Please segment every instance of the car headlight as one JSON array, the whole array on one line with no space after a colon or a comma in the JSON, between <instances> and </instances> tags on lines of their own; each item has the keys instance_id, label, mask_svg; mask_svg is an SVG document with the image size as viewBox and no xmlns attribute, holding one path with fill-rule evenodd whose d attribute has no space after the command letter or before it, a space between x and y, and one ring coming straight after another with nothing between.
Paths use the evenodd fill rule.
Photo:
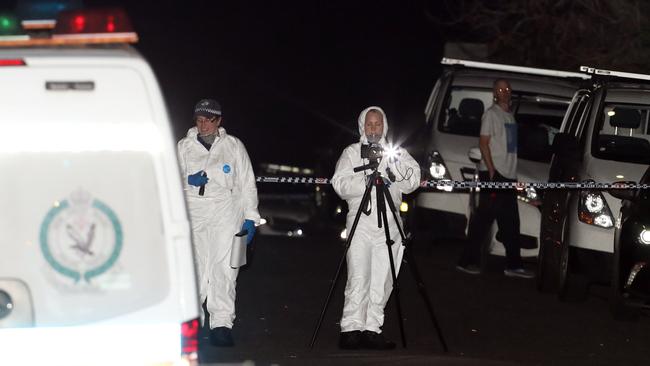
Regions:
<instances>
[{"instance_id":1,"label":"car headlight","mask_svg":"<svg viewBox=\"0 0 650 366\"><path fill-rule=\"evenodd\" d=\"M601 196L603 195L597 194L587 194L585 198L585 206L587 210L591 213L597 213L602 211L604 207L604 197Z\"/></svg>"},{"instance_id":2,"label":"car headlight","mask_svg":"<svg viewBox=\"0 0 650 366\"><path fill-rule=\"evenodd\" d=\"M429 171L431 175L434 179L444 179L447 172L447 170L443 163L442 165L441 163L432 162Z\"/></svg>"},{"instance_id":3,"label":"car headlight","mask_svg":"<svg viewBox=\"0 0 650 366\"><path fill-rule=\"evenodd\" d=\"M428 171L430 176L433 180L440 181L451 181L452 179L449 171L446 166L442 157L439 152L434 150L429 154L427 159L428 167ZM449 184L442 184L436 186L437 189L442 190L449 192L453 191L453 186Z\"/></svg>"},{"instance_id":4,"label":"car headlight","mask_svg":"<svg viewBox=\"0 0 650 366\"><path fill-rule=\"evenodd\" d=\"M643 244L650 245L650 230L644 229L643 229L640 234L639 237L639 241Z\"/></svg>"},{"instance_id":5,"label":"car headlight","mask_svg":"<svg viewBox=\"0 0 650 366\"><path fill-rule=\"evenodd\" d=\"M578 217L581 222L605 228L613 228L613 216L604 196L598 191L592 191L586 190L580 192L580 196L578 208ZM593 182L591 181L586 181L585 183Z\"/></svg>"}]
</instances>

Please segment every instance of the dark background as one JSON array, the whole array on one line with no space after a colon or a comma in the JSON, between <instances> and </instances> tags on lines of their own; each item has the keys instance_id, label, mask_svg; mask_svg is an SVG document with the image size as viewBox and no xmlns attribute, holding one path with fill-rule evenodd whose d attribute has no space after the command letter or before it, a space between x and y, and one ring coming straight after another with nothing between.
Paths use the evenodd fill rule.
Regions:
<instances>
[{"instance_id":1,"label":"dark background","mask_svg":"<svg viewBox=\"0 0 650 366\"><path fill-rule=\"evenodd\" d=\"M140 37L137 48L149 61L161 84L177 138L181 138L192 124L191 115L194 104L201 98L213 97L222 103L227 131L243 140L254 163L266 162L289 164L317 168L320 175L330 176L342 148L358 139L357 115L368 105L379 105L386 110L391 127L402 138L408 137L423 123L423 110L430 91L440 71L439 63L443 42L435 26L424 17L424 3L416 1L232 1L96 1L85 1L86 7L120 5L126 9Z\"/></svg>"}]
</instances>

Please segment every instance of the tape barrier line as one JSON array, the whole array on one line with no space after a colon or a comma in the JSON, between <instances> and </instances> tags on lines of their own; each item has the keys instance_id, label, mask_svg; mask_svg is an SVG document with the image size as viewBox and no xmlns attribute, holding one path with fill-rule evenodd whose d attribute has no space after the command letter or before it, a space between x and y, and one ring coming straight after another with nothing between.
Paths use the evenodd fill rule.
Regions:
<instances>
[{"instance_id":1,"label":"tape barrier line","mask_svg":"<svg viewBox=\"0 0 650 366\"><path fill-rule=\"evenodd\" d=\"M522 190L530 188L539 189L568 189L591 190L618 189L646 189L650 188L650 184L624 183L573 182L519 182L463 181L453 181L447 180L443 181L429 180L425 180L420 183L420 188L437 188L443 190L453 188L467 189L472 188L501 189L515 189ZM304 177L279 177L257 176L255 182L262 183L306 184L326 185L331 184L330 179L326 178Z\"/></svg>"}]
</instances>

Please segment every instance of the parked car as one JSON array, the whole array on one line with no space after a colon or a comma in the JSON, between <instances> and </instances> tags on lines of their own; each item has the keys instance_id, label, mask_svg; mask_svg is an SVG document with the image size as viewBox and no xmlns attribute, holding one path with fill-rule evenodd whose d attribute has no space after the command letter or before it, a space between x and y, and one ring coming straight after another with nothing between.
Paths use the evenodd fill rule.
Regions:
<instances>
[{"instance_id":1,"label":"parked car","mask_svg":"<svg viewBox=\"0 0 650 366\"><path fill-rule=\"evenodd\" d=\"M584 182L609 183L622 180L639 181L650 161L650 76L589 68L581 69L593 75L593 85L576 92L553 146L553 154L548 180L552 182ZM562 300L575 290L574 294L586 293L586 285L594 281L605 283L609 282L613 260L616 221L613 215L621 210L621 200L606 190L565 190L555 189L547 191L543 198L543 211L540 230L541 245L537 278L539 290L557 292Z\"/></svg>"},{"instance_id":2,"label":"parked car","mask_svg":"<svg viewBox=\"0 0 650 366\"><path fill-rule=\"evenodd\" d=\"M506 78L512 86L512 106L518 126L518 180L544 182L548 175L553 137L558 132L571 98L580 85L590 78L588 74L451 59L445 59L441 60L444 67L442 76L437 80L425 109L426 125L424 150L419 159L422 166L423 179L464 181L473 180L476 173L476 166L468 157L469 150L478 145L478 140L482 114L493 102L493 81L498 78ZM414 201L413 226L420 229L425 227L438 231L451 227L459 228L453 235L465 235L470 212L469 195L467 189L449 189L445 191L437 188L425 189L421 188ZM538 253L541 192L531 189L519 191L519 207L521 226L522 256L533 257ZM487 252L505 256L505 250L498 238L495 224Z\"/></svg>"},{"instance_id":3,"label":"parked car","mask_svg":"<svg viewBox=\"0 0 650 366\"><path fill-rule=\"evenodd\" d=\"M262 224L258 228L259 234L264 235L294 237L300 237L313 235L320 220L325 218L321 213L326 210L333 204L329 201L335 199L330 187L308 183L258 183L259 212L262 217ZM258 165L258 175L269 177L315 177L315 169L284 164L262 163Z\"/></svg>"},{"instance_id":4,"label":"parked car","mask_svg":"<svg viewBox=\"0 0 650 366\"><path fill-rule=\"evenodd\" d=\"M611 311L616 318L633 318L639 315L641 308L650 308L650 245L650 189L613 189L609 191L612 196L622 200L622 205L615 226L611 298ZM642 185L650 185L650 165L639 182Z\"/></svg>"},{"instance_id":5,"label":"parked car","mask_svg":"<svg viewBox=\"0 0 650 366\"><path fill-rule=\"evenodd\" d=\"M0 36L0 187L0 291L0 357L2 365L197 365L198 359L199 303L190 229L170 124L160 88L148 63L130 44L138 40L123 12L115 9L93 10L63 11L57 20L26 23L39 34L34 38L21 27L19 18L2 22L14 25L18 34Z\"/></svg>"}]
</instances>

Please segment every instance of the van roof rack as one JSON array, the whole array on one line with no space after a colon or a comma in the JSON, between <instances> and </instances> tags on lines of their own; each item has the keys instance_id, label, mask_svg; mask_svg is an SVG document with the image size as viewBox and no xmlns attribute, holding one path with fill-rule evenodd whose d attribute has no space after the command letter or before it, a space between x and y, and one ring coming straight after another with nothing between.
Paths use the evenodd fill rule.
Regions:
<instances>
[{"instance_id":1,"label":"van roof rack","mask_svg":"<svg viewBox=\"0 0 650 366\"><path fill-rule=\"evenodd\" d=\"M565 78L576 78L586 80L591 78L591 75L581 73L539 68L528 67L500 64L490 63L448 58L442 58L441 64L446 65L458 65L467 67L499 71L503 71L517 73L523 73L537 75Z\"/></svg>"},{"instance_id":2,"label":"van roof rack","mask_svg":"<svg viewBox=\"0 0 650 366\"><path fill-rule=\"evenodd\" d=\"M599 69L587 66L580 66L580 71L586 73L601 76L608 76L621 78L643 80L650 80L650 75L644 74L633 73L602 69Z\"/></svg>"}]
</instances>

